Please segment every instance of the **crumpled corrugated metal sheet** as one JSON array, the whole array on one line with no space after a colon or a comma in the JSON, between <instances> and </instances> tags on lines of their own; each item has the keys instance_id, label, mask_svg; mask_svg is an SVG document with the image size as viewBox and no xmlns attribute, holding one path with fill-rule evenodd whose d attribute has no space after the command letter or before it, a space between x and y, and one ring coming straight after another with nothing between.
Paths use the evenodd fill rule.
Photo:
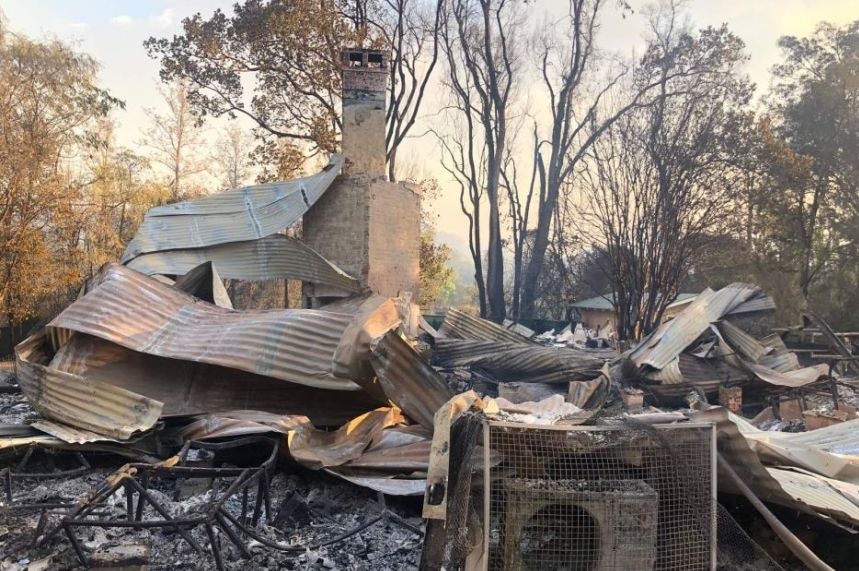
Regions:
<instances>
[{"instance_id":1,"label":"crumpled corrugated metal sheet","mask_svg":"<svg viewBox=\"0 0 859 571\"><path fill-rule=\"evenodd\" d=\"M783 373L757 364L747 363L746 366L758 379L771 384L787 387L796 388L811 384L827 377L829 368L827 364L820 364L788 371Z\"/></svg>"},{"instance_id":2,"label":"crumpled corrugated metal sheet","mask_svg":"<svg viewBox=\"0 0 859 571\"><path fill-rule=\"evenodd\" d=\"M500 380L515 380L521 382L555 382L587 380L597 377L608 357L615 353L593 352L566 347L553 347L526 345L493 341L467 340L440 338L435 341L433 361L437 366L452 367L472 366L482 368Z\"/></svg>"},{"instance_id":3,"label":"crumpled corrugated metal sheet","mask_svg":"<svg viewBox=\"0 0 859 571\"><path fill-rule=\"evenodd\" d=\"M760 288L754 285L735 283L714 292L709 288L704 291L682 312L673 319L663 324L644 340L630 353L629 358L640 368L649 367L656 369L661 369L670 363L715 322L725 315L761 293Z\"/></svg>"},{"instance_id":4,"label":"crumpled corrugated metal sheet","mask_svg":"<svg viewBox=\"0 0 859 571\"><path fill-rule=\"evenodd\" d=\"M697 422L711 422L717 426L717 451L730 465L748 486L753 490L757 497L765 501L816 514L811 507L797 501L783 490L781 486L769 472L735 423L730 420L728 410L720 407L715 407L694 414L691 420ZM717 479L719 491L734 494L740 493L733 485L731 479L725 475L719 461L717 468L719 473Z\"/></svg>"},{"instance_id":5,"label":"crumpled corrugated metal sheet","mask_svg":"<svg viewBox=\"0 0 859 571\"><path fill-rule=\"evenodd\" d=\"M521 344L534 345L534 342L491 321L470 315L454 308L450 308L447 312L443 323L439 331L442 336L455 338L505 342Z\"/></svg>"},{"instance_id":6,"label":"crumpled corrugated metal sheet","mask_svg":"<svg viewBox=\"0 0 859 571\"><path fill-rule=\"evenodd\" d=\"M797 457L792 460L787 457L774 457L754 439L759 432L765 435L782 434L790 438L795 436L810 435L818 431L792 434L786 433L768 433L760 431L741 418L720 407L714 407L706 411L696 413L691 420L715 423L718 431L717 441L719 453L743 479L761 500L801 510L827 519L833 517L844 522L857 524L853 510L846 509L845 500L850 501L856 497L855 492L857 488L854 484L827 477L819 473L828 468L827 461L820 455L814 467L801 471L809 478L800 478L799 473L795 468L785 468L786 464L797 466L797 460L803 463L804 451L798 445L793 451L803 453L803 457ZM719 491L738 493L732 486L730 478L718 477Z\"/></svg>"},{"instance_id":7,"label":"crumpled corrugated metal sheet","mask_svg":"<svg viewBox=\"0 0 859 571\"><path fill-rule=\"evenodd\" d=\"M16 372L22 390L35 409L44 417L112 438L126 440L135 433L145 431L153 427L161 414L163 403L120 388L47 367L51 351L44 332L39 332L16 346Z\"/></svg>"},{"instance_id":8,"label":"crumpled corrugated metal sheet","mask_svg":"<svg viewBox=\"0 0 859 571\"><path fill-rule=\"evenodd\" d=\"M164 406L161 415L166 417L232 411L239 407L280 415L298 414L305 415L319 426L337 426L368 410L372 410L386 401L381 398L375 399L362 391L344 391L324 389L284 381L231 368L154 356L134 351L108 341L85 334L75 333L71 340L57 351L50 364L50 368L78 375L92 381L108 384L163 402Z\"/></svg>"},{"instance_id":9,"label":"crumpled corrugated metal sheet","mask_svg":"<svg viewBox=\"0 0 859 571\"><path fill-rule=\"evenodd\" d=\"M738 351L745 357L756 363L767 354L773 351L773 349L764 345L740 328L728 321L722 321L717 324L718 330L729 345Z\"/></svg>"},{"instance_id":10,"label":"crumpled corrugated metal sheet","mask_svg":"<svg viewBox=\"0 0 859 571\"><path fill-rule=\"evenodd\" d=\"M217 270L211 261L206 261L194 267L175 281L172 285L175 289L186 292L198 298L223 308L233 309L233 305Z\"/></svg>"},{"instance_id":11,"label":"crumpled corrugated metal sheet","mask_svg":"<svg viewBox=\"0 0 859 571\"><path fill-rule=\"evenodd\" d=\"M753 294L745 301L726 312L726 316L732 319L739 319L751 317L772 312L776 309L775 301L772 297L761 290Z\"/></svg>"},{"instance_id":12,"label":"crumpled corrugated metal sheet","mask_svg":"<svg viewBox=\"0 0 859 571\"><path fill-rule=\"evenodd\" d=\"M143 254L129 261L126 266L148 275L159 274L182 275L203 262L212 261L223 278L257 281L273 279L291 279L328 285L354 292L360 289L359 281L347 274L298 239L276 234L257 240L228 243L203 248L168 250Z\"/></svg>"},{"instance_id":13,"label":"crumpled corrugated metal sheet","mask_svg":"<svg viewBox=\"0 0 859 571\"><path fill-rule=\"evenodd\" d=\"M101 434L86 430L77 428L61 423L43 419L32 423L33 427L45 433L55 437L67 443L74 444L86 444L94 442L103 442L108 441L120 443L125 441L114 438L109 438Z\"/></svg>"},{"instance_id":14,"label":"crumpled corrugated metal sheet","mask_svg":"<svg viewBox=\"0 0 859 571\"><path fill-rule=\"evenodd\" d=\"M795 466L828 477L859 485L859 419L845 422L811 431L796 433L773 432L760 430L743 418L729 413L728 416L765 464Z\"/></svg>"},{"instance_id":15,"label":"crumpled corrugated metal sheet","mask_svg":"<svg viewBox=\"0 0 859 571\"><path fill-rule=\"evenodd\" d=\"M371 364L377 375L382 390L389 400L399 407L414 421L431 430L433 426L433 418L436 411L453 396L443 378L415 352L413 348L395 332L391 331L382 337L373 348L371 355Z\"/></svg>"},{"instance_id":16,"label":"crumpled corrugated metal sheet","mask_svg":"<svg viewBox=\"0 0 859 571\"><path fill-rule=\"evenodd\" d=\"M151 209L146 215L136 234L120 260L125 263L142 254L167 250L202 248L219 244L261 239L295 223L318 199L328 188L342 168L343 158L334 154L325 169L314 175L289 181L251 186Z\"/></svg>"},{"instance_id":17,"label":"crumpled corrugated metal sheet","mask_svg":"<svg viewBox=\"0 0 859 571\"><path fill-rule=\"evenodd\" d=\"M811 507L816 511L833 517L841 521L859 524L859 486L793 469L766 468L768 472L780 485L785 492L796 500Z\"/></svg>"},{"instance_id":18,"label":"crumpled corrugated metal sheet","mask_svg":"<svg viewBox=\"0 0 859 571\"><path fill-rule=\"evenodd\" d=\"M71 330L89 334L146 354L231 368L314 387L341 390L357 390L358 386L350 379L336 376L334 359L353 360L355 347L341 348L341 339L349 327L361 331L362 324L353 324L353 316L317 310L288 310L231 311L205 303L125 267L111 264L105 268L92 291L74 302L49 323L48 328Z\"/></svg>"}]
</instances>

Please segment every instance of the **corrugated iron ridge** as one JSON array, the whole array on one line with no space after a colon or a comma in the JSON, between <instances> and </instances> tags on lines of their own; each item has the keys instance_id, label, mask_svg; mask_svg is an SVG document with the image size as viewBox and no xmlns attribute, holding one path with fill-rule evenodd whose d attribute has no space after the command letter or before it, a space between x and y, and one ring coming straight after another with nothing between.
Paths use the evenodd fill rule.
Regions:
<instances>
[{"instance_id":1,"label":"corrugated iron ridge","mask_svg":"<svg viewBox=\"0 0 859 571\"><path fill-rule=\"evenodd\" d=\"M350 315L312 310L231 311L205 303L122 266L106 267L106 276L95 289L69 306L50 323L48 327L68 329L90 334L140 352L159 356L224 366L293 382L330 389L351 390L354 386L351 380L332 378L333 359L343 333L352 320Z\"/></svg>"},{"instance_id":2,"label":"corrugated iron ridge","mask_svg":"<svg viewBox=\"0 0 859 571\"><path fill-rule=\"evenodd\" d=\"M125 263L140 254L165 250L197 248L232 242L255 240L277 232L297 221L328 188L339 173L343 158L336 155L331 157L331 164L322 171L307 178L270 185L264 185L260 188L251 187L154 209L148 212L122 257L121 262Z\"/></svg>"},{"instance_id":3,"label":"corrugated iron ridge","mask_svg":"<svg viewBox=\"0 0 859 571\"><path fill-rule=\"evenodd\" d=\"M148 430L154 425L161 413L163 403L107 384L94 382L80 376L62 372L48 367L40 361L47 361L45 333L40 332L16 346L16 364L17 374L22 390L36 410L44 416L74 427L110 437L125 440L136 432Z\"/></svg>"},{"instance_id":4,"label":"corrugated iron ridge","mask_svg":"<svg viewBox=\"0 0 859 571\"><path fill-rule=\"evenodd\" d=\"M762 357L773 350L765 346L752 336L747 333L740 328L728 321L720 321L717 326L725 340L736 350L753 362L758 363Z\"/></svg>"},{"instance_id":5,"label":"corrugated iron ridge","mask_svg":"<svg viewBox=\"0 0 859 571\"><path fill-rule=\"evenodd\" d=\"M519 346L519 344L501 343L494 341L472 340L440 337L435 340L432 353L433 364L446 367L453 367L466 366L478 360L486 354L495 350L504 350L511 347Z\"/></svg>"},{"instance_id":6,"label":"corrugated iron ridge","mask_svg":"<svg viewBox=\"0 0 859 571\"><path fill-rule=\"evenodd\" d=\"M413 420L430 429L434 426L433 418L436 411L453 396L443 378L412 349L394 330L381 337L371 352L371 364L377 375L383 390L389 399L393 402Z\"/></svg>"},{"instance_id":7,"label":"corrugated iron ridge","mask_svg":"<svg viewBox=\"0 0 859 571\"><path fill-rule=\"evenodd\" d=\"M358 291L360 287L359 281L347 274L298 239L276 234L257 240L229 243L204 248L172 250L143 254L129 261L126 266L147 275L158 274L183 275L201 263L212 260L222 278L239 279L258 281L272 279L292 279L334 286L349 291Z\"/></svg>"},{"instance_id":8,"label":"corrugated iron ridge","mask_svg":"<svg viewBox=\"0 0 859 571\"><path fill-rule=\"evenodd\" d=\"M512 331L506 329L491 321L470 315L454 308L449 308L439 332L443 334L462 339L469 339L503 341L521 344L534 345L534 342Z\"/></svg>"},{"instance_id":9,"label":"corrugated iron ridge","mask_svg":"<svg viewBox=\"0 0 859 571\"><path fill-rule=\"evenodd\" d=\"M589 354L585 351L563 347L525 346L518 344L448 339L441 338L436 340L433 361L442 366L462 366L473 364L493 370L505 370L510 372L533 373L600 369L605 362L604 358Z\"/></svg>"}]
</instances>

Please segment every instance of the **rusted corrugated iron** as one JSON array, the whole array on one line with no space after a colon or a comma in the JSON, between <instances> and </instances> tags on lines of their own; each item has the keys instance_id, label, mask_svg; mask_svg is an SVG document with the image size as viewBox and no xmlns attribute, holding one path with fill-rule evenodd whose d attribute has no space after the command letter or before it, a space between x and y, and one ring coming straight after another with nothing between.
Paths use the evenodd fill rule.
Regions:
<instances>
[{"instance_id":1,"label":"rusted corrugated iron","mask_svg":"<svg viewBox=\"0 0 859 571\"><path fill-rule=\"evenodd\" d=\"M210 305L122 266L109 265L94 282L97 286L62 312L49 324L49 328L71 330L92 335L149 355L216 365L319 388L356 391L358 387L351 379L334 376L335 356L345 360L354 358L355 344L344 350L340 348L341 339L349 326L361 330L361 324L353 324L353 316L314 310L290 310L232 311Z\"/></svg>"},{"instance_id":2,"label":"rusted corrugated iron","mask_svg":"<svg viewBox=\"0 0 859 571\"><path fill-rule=\"evenodd\" d=\"M377 375L382 389L386 396L406 413L408 417L431 430L433 426L433 416L438 409L453 396L442 377L428 364L395 332L391 331L381 338L373 349L371 356L371 364Z\"/></svg>"},{"instance_id":3,"label":"rusted corrugated iron","mask_svg":"<svg viewBox=\"0 0 859 571\"><path fill-rule=\"evenodd\" d=\"M153 427L161 414L163 403L120 388L48 367L51 351L44 332L40 332L16 346L16 370L21 389L35 409L43 416L78 428L113 438L126 440L135 433L144 431Z\"/></svg>"},{"instance_id":4,"label":"rusted corrugated iron","mask_svg":"<svg viewBox=\"0 0 859 571\"><path fill-rule=\"evenodd\" d=\"M163 402L164 406L161 415L166 417L234 411L239 407L276 415L306 415L318 426L337 426L384 403L385 399L375 399L362 391L344 391L325 389L299 384L225 367L166 358L137 352L105 340L77 332L72 339L57 352L50 364L53 369L78 375L92 381L108 384Z\"/></svg>"},{"instance_id":5,"label":"rusted corrugated iron","mask_svg":"<svg viewBox=\"0 0 859 571\"><path fill-rule=\"evenodd\" d=\"M470 315L454 308L450 308L447 312L443 323L439 331L440 335L461 339L469 339L505 342L533 345L534 342L491 321Z\"/></svg>"},{"instance_id":6,"label":"rusted corrugated iron","mask_svg":"<svg viewBox=\"0 0 859 571\"><path fill-rule=\"evenodd\" d=\"M273 279L291 279L333 286L351 292L358 291L360 286L358 281L338 268L300 240L278 234L274 234L258 240L228 243L203 248L170 250L143 254L129 261L127 266L147 275L157 274L180 275L207 261L213 262L223 278L257 281Z\"/></svg>"},{"instance_id":7,"label":"rusted corrugated iron","mask_svg":"<svg viewBox=\"0 0 859 571\"><path fill-rule=\"evenodd\" d=\"M219 244L257 240L278 232L296 222L328 188L342 168L343 158L334 154L325 169L314 175L294 180L246 187L151 209L146 215L136 234L121 259L124 264L142 254L167 250L202 248Z\"/></svg>"}]
</instances>

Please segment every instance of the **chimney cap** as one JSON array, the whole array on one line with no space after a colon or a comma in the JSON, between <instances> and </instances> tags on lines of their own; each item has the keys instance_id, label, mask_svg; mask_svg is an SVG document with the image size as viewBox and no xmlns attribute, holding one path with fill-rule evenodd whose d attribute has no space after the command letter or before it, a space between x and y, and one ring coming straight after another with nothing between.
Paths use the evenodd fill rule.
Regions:
<instances>
[{"instance_id":1,"label":"chimney cap","mask_svg":"<svg viewBox=\"0 0 859 571\"><path fill-rule=\"evenodd\" d=\"M368 71L387 71L389 66L390 55L388 51L375 49L347 48L342 51L342 67L345 69L365 69Z\"/></svg>"}]
</instances>

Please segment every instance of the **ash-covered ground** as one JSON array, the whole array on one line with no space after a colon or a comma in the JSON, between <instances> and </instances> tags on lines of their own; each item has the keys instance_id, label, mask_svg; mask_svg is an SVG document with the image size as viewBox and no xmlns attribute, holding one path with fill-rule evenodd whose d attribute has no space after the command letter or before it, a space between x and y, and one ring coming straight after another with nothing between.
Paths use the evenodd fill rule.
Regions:
<instances>
[{"instance_id":1,"label":"ash-covered ground","mask_svg":"<svg viewBox=\"0 0 859 571\"><path fill-rule=\"evenodd\" d=\"M267 523L262 522L253 530L267 541L297 549L290 552L279 551L243 534L242 539L252 555L251 559L242 559L239 551L222 532L215 530L226 570L354 570L397 571L418 569L422 544L421 498L385 498L387 512L400 516L406 526L387 518L330 545L320 546L361 526L384 511L377 494L321 472L309 471L282 459L270 484L272 519ZM12 503L0 491L0 571L32 571L78 569L82 568L63 529L57 529L67 508L46 509L42 528L38 527L43 510L20 510L20 506L33 503L70 505L83 500L106 483L106 479L129 460L110 454L83 452L92 467L82 475L39 480L12 477ZM81 527L75 531L91 565L111 561L134 563L138 557L154 570L207 570L216 568L205 530L201 525L190 533L205 550L198 554L178 533L169 529L146 529ZM210 480L154 480L150 482L150 493L175 518L188 517L207 507L227 486L225 479L213 491ZM24 424L39 417L21 393L8 388L0 394L0 424ZM72 469L79 465L75 457L68 453L48 454L37 450L22 471L30 473ZM126 519L125 495L120 490L98 508L99 518ZM0 454L0 469L17 466L26 450L17 449ZM225 508L231 514L240 517L243 499L239 493L226 501ZM154 519L157 514L147 506L143 519ZM43 544L36 541L55 531ZM8 387L15 379L0 379Z\"/></svg>"},{"instance_id":2,"label":"ash-covered ground","mask_svg":"<svg viewBox=\"0 0 859 571\"><path fill-rule=\"evenodd\" d=\"M356 528L380 513L381 507L375 494L322 473L281 473L271 481L273 520L267 524L260 523L254 531L266 539L287 546L307 548L286 554L246 536L242 538L252 554L252 560L242 559L239 550L219 531L218 538L226 569L326 569L390 571L418 569L423 536L393 521L380 521L337 543L322 547L317 546ZM118 552L117 546L134 546L146 554L151 569L178 570L215 569L214 560L209 552L197 553L174 531L167 529L137 530L126 528L88 528L77 528L76 535L87 553L98 562L101 552ZM0 510L0 570L49 569L71 569L81 567L68 539L62 529L42 545L33 547L41 511ZM45 481L14 480L14 506L29 503L74 503L102 485L112 470L100 465L84 476ZM191 515L214 499L215 495L210 489L175 502L172 482L159 490L157 481L151 489L152 496L175 518ZM388 508L418 530L422 530L418 500L389 498ZM122 520L125 516L125 496L120 492L113 495L99 510L100 517ZM43 534L53 531L61 519L60 510L49 511ZM241 512L241 495L227 500L226 510L238 518ZM190 533L207 551L210 543L201 525ZM147 507L146 516L155 516Z\"/></svg>"}]
</instances>

